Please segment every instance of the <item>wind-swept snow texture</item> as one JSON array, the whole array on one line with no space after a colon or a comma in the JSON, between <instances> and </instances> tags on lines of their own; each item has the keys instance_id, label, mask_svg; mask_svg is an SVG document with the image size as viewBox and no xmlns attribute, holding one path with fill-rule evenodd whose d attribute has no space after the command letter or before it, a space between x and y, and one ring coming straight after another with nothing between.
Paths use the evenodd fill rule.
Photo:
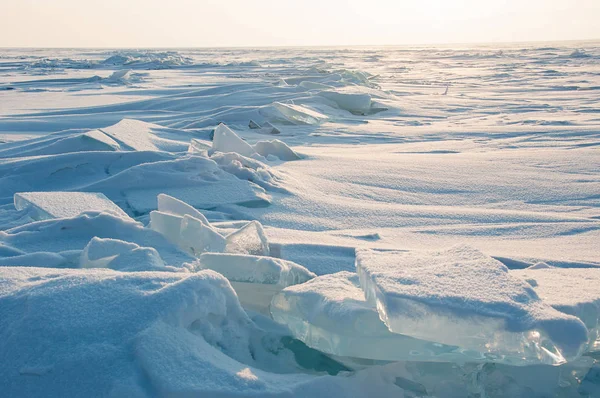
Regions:
<instances>
[{"instance_id":1,"label":"wind-swept snow texture","mask_svg":"<svg viewBox=\"0 0 600 398\"><path fill-rule=\"evenodd\" d=\"M542 361L555 364L579 349L597 352L597 279L600 233L600 104L599 43L558 43L437 47L130 50L4 49L0 52L0 278L9 284L0 299L1 395L225 396L504 397L600 397L597 353L587 353L564 366L508 366ZM494 301L496 318L477 330L485 335L508 330L512 336L539 332L539 339L527 340L523 349L512 339L510 356L469 337L477 350L463 348L463 335L441 327L417 328L422 347L373 343L370 350L360 343L378 335L408 341L415 338L399 334L377 319L383 311L363 296L355 274L356 250L392 251L402 257L459 245L470 245L485 254L484 268L470 273L468 280L497 279L476 289L447 269L439 274L443 294L472 292L473 301L444 306L443 315L470 326L491 308L465 305L481 302L483 290L496 299L510 288L509 300ZM262 282L284 269L288 260L324 278L287 287ZM202 268L198 256L235 257L243 260L213 265L233 280L229 282ZM295 321L281 327L269 318L270 298L278 293L278 316ZM390 291L406 289L416 295L417 284L404 285L397 279ZM187 311L196 311L189 324L175 320ZM168 293L199 306L177 306ZM382 366L376 359L408 360ZM413 279L431 278L424 267ZM479 364L458 363L462 357L472 358ZM23 193L41 193L46 197L26 198ZM364 327L343 315L366 321ZM202 300L207 290L216 299Z\"/></svg>"}]
</instances>

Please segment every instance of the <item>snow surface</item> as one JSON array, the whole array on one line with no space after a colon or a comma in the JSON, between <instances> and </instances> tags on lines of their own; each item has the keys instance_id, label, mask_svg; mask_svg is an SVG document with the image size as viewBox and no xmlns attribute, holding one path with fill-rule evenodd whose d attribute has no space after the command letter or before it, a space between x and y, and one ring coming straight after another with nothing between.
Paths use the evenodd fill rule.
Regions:
<instances>
[{"instance_id":1,"label":"snow surface","mask_svg":"<svg viewBox=\"0 0 600 398\"><path fill-rule=\"evenodd\" d=\"M265 310L278 285L226 280L198 269L198 255L206 251L235 251L237 256L268 255L271 261L292 261L327 279L295 285L283 296L299 301L293 313L314 326L328 326L326 338L350 338L326 319L346 326L345 310L381 314L359 291L352 273L343 278L326 275L355 270L355 249L418 254L466 243L511 270L493 273L507 285L487 283L492 298L506 285L525 292L520 309L537 302L542 314L558 311L559 326L578 318L586 325L586 339L577 330L565 341L563 332L556 341L594 351L594 327L600 232L600 160L597 110L600 99L600 47L597 42L428 47L132 50L8 49L0 50L0 279L13 285L0 300L1 395L18 396L280 396L591 397L600 396L597 353L589 352L560 366L511 366L539 361L535 355L523 359L458 348L446 362L430 362L431 356L389 362L332 354L321 341L302 337L300 324L277 325ZM21 192L101 193L130 218L83 207L65 217L38 221L30 211L15 209L14 196ZM211 286L211 299L199 301L197 327L210 329L211 337L173 320L182 312L157 296L178 290L189 278L213 278L180 294L198 298ZM221 142L228 151L213 151L214 138L222 123L240 139ZM452 338L450 329L430 327L440 339ZM397 339L412 339L386 330L377 321L377 329ZM362 345L349 343L346 348L366 357ZM404 354L404 346L379 352ZM169 322L144 313L168 314ZM473 357L473 363L463 362L456 355ZM183 246L180 226L187 220ZM461 298L470 297L471 289L463 288ZM497 307L487 305L477 309L483 313ZM514 324L527 324L530 313ZM484 323L495 331L499 322Z\"/></svg>"}]
</instances>

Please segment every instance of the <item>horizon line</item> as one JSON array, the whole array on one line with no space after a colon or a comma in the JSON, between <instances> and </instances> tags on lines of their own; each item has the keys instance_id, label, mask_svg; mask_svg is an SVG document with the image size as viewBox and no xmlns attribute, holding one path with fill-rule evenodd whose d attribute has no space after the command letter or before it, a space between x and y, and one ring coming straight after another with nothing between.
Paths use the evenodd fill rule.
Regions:
<instances>
[{"instance_id":1,"label":"horizon line","mask_svg":"<svg viewBox=\"0 0 600 398\"><path fill-rule=\"evenodd\" d=\"M468 42L441 42L419 43L389 44L355 44L295 45L243 45L205 46L121 46L76 46L72 47L64 46L48 46L44 47L34 46L0 46L0 49L92 49L96 49L100 50L105 49L235 49L258 48L262 49L273 48L317 48L362 47L409 47L442 46L469 45L475 46L484 45L528 44L549 43L597 42L600 42L600 38L595 38L591 39L570 39L548 40L528 40L506 41Z\"/></svg>"}]
</instances>

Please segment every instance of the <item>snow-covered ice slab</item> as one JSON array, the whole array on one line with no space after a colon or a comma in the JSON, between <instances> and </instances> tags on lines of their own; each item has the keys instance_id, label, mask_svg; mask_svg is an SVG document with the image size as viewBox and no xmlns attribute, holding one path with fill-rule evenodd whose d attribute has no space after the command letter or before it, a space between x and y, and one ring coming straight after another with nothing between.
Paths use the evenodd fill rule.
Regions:
<instances>
[{"instance_id":1,"label":"snow-covered ice slab","mask_svg":"<svg viewBox=\"0 0 600 398\"><path fill-rule=\"evenodd\" d=\"M257 221L252 221L238 230L233 232L226 237L226 245L225 250L227 253L250 254L248 255L268 256L270 253L269 245L262 225Z\"/></svg>"},{"instance_id":2,"label":"snow-covered ice slab","mask_svg":"<svg viewBox=\"0 0 600 398\"><path fill-rule=\"evenodd\" d=\"M511 274L520 277L529 283L543 301L560 311L577 317L583 321L589 332L588 351L600 351L600 268L572 268L538 267L534 266L523 270L512 270Z\"/></svg>"},{"instance_id":3,"label":"snow-covered ice slab","mask_svg":"<svg viewBox=\"0 0 600 398\"><path fill-rule=\"evenodd\" d=\"M27 210L30 217L36 220L43 220L57 218L68 218L77 216L82 213L90 211L99 212L108 212L124 218L130 218L126 213L102 193L86 192L22 192L14 194L14 205L17 210Z\"/></svg>"},{"instance_id":4,"label":"snow-covered ice slab","mask_svg":"<svg viewBox=\"0 0 600 398\"><path fill-rule=\"evenodd\" d=\"M376 306L381 318L392 332L481 352L488 356L490 361L537 361L554 364L578 357L584 349L587 341L587 330L584 324L576 317L559 312L541 300L530 285L521 279L512 275L503 264L473 248L463 245L440 251L416 252L357 250L356 265L361 285L369 302Z\"/></svg>"},{"instance_id":5,"label":"snow-covered ice slab","mask_svg":"<svg viewBox=\"0 0 600 398\"><path fill-rule=\"evenodd\" d=\"M351 112L364 114L369 112L371 107L371 95L364 93L348 93L329 90L320 92L319 95L336 103L339 108Z\"/></svg>"},{"instance_id":6,"label":"snow-covered ice slab","mask_svg":"<svg viewBox=\"0 0 600 398\"><path fill-rule=\"evenodd\" d=\"M360 288L358 274L344 271L337 273L320 276L305 283L286 288L273 297L270 308L271 313L274 320L287 326L296 338L313 348L332 355L377 360L404 361L474 362L487 360L485 356L476 351L464 350L456 346L452 346L421 340L390 332L381 320L375 307L365 299L364 291Z\"/></svg>"},{"instance_id":7,"label":"snow-covered ice slab","mask_svg":"<svg viewBox=\"0 0 600 398\"><path fill-rule=\"evenodd\" d=\"M276 293L289 286L303 283L317 276L300 265L289 261L270 257L232 254L205 253L200 256L198 265L202 269L211 269L225 276L231 283L244 307L268 315L271 300Z\"/></svg>"},{"instance_id":8,"label":"snow-covered ice slab","mask_svg":"<svg viewBox=\"0 0 600 398\"><path fill-rule=\"evenodd\" d=\"M279 120L298 125L316 125L328 120L327 116L318 112L301 105L291 104L286 104L278 102L274 102L272 105L261 109L261 113L265 116L272 119Z\"/></svg>"}]
</instances>

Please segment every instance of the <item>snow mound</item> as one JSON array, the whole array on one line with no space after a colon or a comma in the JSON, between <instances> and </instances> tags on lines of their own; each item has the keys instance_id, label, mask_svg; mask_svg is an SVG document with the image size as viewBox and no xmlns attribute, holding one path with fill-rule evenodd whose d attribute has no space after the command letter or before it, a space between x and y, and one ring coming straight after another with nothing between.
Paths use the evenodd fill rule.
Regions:
<instances>
[{"instance_id":1,"label":"snow mound","mask_svg":"<svg viewBox=\"0 0 600 398\"><path fill-rule=\"evenodd\" d=\"M156 328L169 326L172 331L181 331L192 340L197 340L214 362L225 356L217 346L222 347L222 351L248 349L247 329L250 322L238 302L226 279L211 271L203 271L193 274L156 273L120 273L96 270L53 270L30 268L4 268L0 277L0 313L3 321L0 327L0 334L3 338L0 348L4 359L0 365L0 381L7 396L141 396L145 396L144 389L156 387L150 379L150 385L141 384L136 369L148 355L145 335ZM245 385L243 377L234 378L228 383ZM164 335L171 342L174 336ZM219 324L219 333L214 329Z\"/></svg>"},{"instance_id":2,"label":"snow mound","mask_svg":"<svg viewBox=\"0 0 600 398\"><path fill-rule=\"evenodd\" d=\"M548 266L542 267L537 264L524 270L514 270L510 273L530 283L540 298L547 304L564 313L575 316L585 324L589 331L588 351L600 351L600 269L594 268L557 268Z\"/></svg>"},{"instance_id":3,"label":"snow mound","mask_svg":"<svg viewBox=\"0 0 600 398\"><path fill-rule=\"evenodd\" d=\"M583 323L575 317L561 313L543 302L526 282L512 275L502 263L468 246L456 246L446 250L431 252L379 252L368 250L357 250L356 265L361 285L369 302L376 306L381 318L392 332L445 344L452 345L485 353L492 362L495 358L512 359L517 363L523 360L555 364L576 358L580 355L587 341L587 331Z\"/></svg>"},{"instance_id":4,"label":"snow mound","mask_svg":"<svg viewBox=\"0 0 600 398\"><path fill-rule=\"evenodd\" d=\"M371 110L371 97L369 94L361 93L347 93L330 90L319 92L319 95L333 102L341 109L343 109L353 113L366 114Z\"/></svg>"},{"instance_id":5,"label":"snow mound","mask_svg":"<svg viewBox=\"0 0 600 398\"><path fill-rule=\"evenodd\" d=\"M93 130L85 132L62 132L43 137L28 140L18 141L0 146L0 158L35 156L52 155L64 153L98 151L116 151L120 150L119 144L105 134L98 130Z\"/></svg>"},{"instance_id":6,"label":"snow mound","mask_svg":"<svg viewBox=\"0 0 600 398\"><path fill-rule=\"evenodd\" d=\"M205 253L200 256L197 266L203 269L211 269L223 275L230 281L243 307L250 310L269 315L269 306L274 295L286 287L303 283L315 277L313 273L298 264L288 261L269 257L233 254Z\"/></svg>"},{"instance_id":7,"label":"snow mound","mask_svg":"<svg viewBox=\"0 0 600 398\"><path fill-rule=\"evenodd\" d=\"M238 230L233 232L226 237L226 244L225 251L228 253L233 253L254 255L263 256L269 256L270 252L269 245L262 225L257 221L252 221Z\"/></svg>"},{"instance_id":8,"label":"snow mound","mask_svg":"<svg viewBox=\"0 0 600 398\"><path fill-rule=\"evenodd\" d=\"M187 142L190 138L186 134L180 131L170 129L154 124L131 119L124 119L114 125L101 129L101 131L119 143L121 146L130 150L143 151L158 151L181 152L186 151L189 145ZM186 140L186 143L181 141Z\"/></svg>"},{"instance_id":9,"label":"snow mound","mask_svg":"<svg viewBox=\"0 0 600 398\"><path fill-rule=\"evenodd\" d=\"M14 205L17 210L21 211L25 210L33 220L43 220L57 218L68 218L77 216L82 213L90 211L101 212L108 212L120 217L130 218L125 212L101 193L83 192L22 192L14 195Z\"/></svg>"},{"instance_id":10,"label":"snow mound","mask_svg":"<svg viewBox=\"0 0 600 398\"><path fill-rule=\"evenodd\" d=\"M293 262L275 258L263 256L248 255L224 253L204 253L199 258L199 264L201 268L211 269L218 272L223 275L229 280L235 282L245 282L262 284L277 285L281 288L304 283L317 276L304 267Z\"/></svg>"}]
</instances>

